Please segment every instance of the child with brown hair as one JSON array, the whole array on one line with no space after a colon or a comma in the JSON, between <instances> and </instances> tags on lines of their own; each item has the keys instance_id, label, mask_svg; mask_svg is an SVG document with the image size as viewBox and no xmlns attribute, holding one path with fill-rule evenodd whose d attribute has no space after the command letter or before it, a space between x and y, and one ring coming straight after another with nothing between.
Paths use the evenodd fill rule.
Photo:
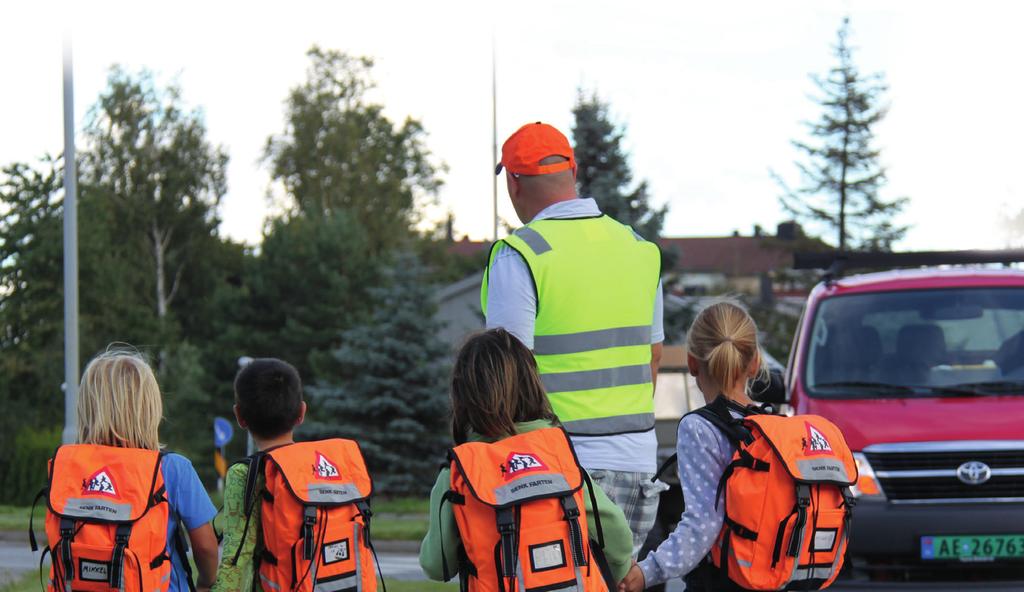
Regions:
<instances>
[{"instance_id":1,"label":"child with brown hair","mask_svg":"<svg viewBox=\"0 0 1024 592\"><path fill-rule=\"evenodd\" d=\"M485 550L491 561L480 561L470 572L465 572L468 549L480 540L468 540L461 528L472 501L452 499L465 496L453 495L452 485L460 480L491 479L513 504L518 483L527 489L534 484L526 483L527 475L553 475L558 482L556 465L566 467L569 475L582 475L581 485L588 533L603 531L604 554L615 582L623 577L631 565L632 537L622 511L610 501L599 487L592 487L576 460L570 444L552 410L541 382L532 353L516 338L501 328L478 333L467 341L457 356L451 381L452 435L456 446L451 457L461 459L462 474L453 477L450 466L441 469L431 494L429 530L421 546L419 560L424 571L431 579L442 580L450 574L461 573L471 591L495 584L480 584L486 573L495 576L494 546ZM568 549L549 544L530 547L529 561L519 562L521 572L531 568L539 572L563 568L574 560ZM506 441L520 447L498 458L496 466L482 465L481 472L464 466L471 453L482 454L488 449L482 443L500 444ZM525 438L547 429L548 441L559 445L563 458L540 458L531 454ZM493 511L485 532L481 527L480 539L495 529ZM461 524L457 524L456 514L449 499L460 505ZM516 524L524 534L532 526ZM489 493L479 488L476 493L484 499ZM597 588L583 587L579 590L605 589L602 583ZM510 548L516 563L520 555ZM562 512L559 508L557 518L561 524ZM531 490L535 495L543 486Z\"/></svg>"}]
</instances>

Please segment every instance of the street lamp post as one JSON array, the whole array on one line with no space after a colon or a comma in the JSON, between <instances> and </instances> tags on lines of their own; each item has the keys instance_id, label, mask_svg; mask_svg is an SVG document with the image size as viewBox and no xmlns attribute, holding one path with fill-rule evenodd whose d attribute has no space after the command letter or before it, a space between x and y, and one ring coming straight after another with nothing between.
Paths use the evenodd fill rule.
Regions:
<instances>
[{"instance_id":1,"label":"street lamp post","mask_svg":"<svg viewBox=\"0 0 1024 592\"><path fill-rule=\"evenodd\" d=\"M70 32L65 34L63 50L63 112L64 134L64 199L63 203L64 293L64 338L65 378L64 390L65 402L65 425L62 436L63 443L73 443L77 438L77 403L79 372L78 312L77 212L77 193L75 147L72 52Z\"/></svg>"}]
</instances>

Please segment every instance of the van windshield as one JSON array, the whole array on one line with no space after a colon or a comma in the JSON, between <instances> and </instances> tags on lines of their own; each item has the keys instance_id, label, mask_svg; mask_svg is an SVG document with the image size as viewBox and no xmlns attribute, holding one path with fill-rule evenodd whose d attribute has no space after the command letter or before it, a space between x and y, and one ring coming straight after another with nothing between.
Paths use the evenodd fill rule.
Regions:
<instances>
[{"instance_id":1,"label":"van windshield","mask_svg":"<svg viewBox=\"0 0 1024 592\"><path fill-rule=\"evenodd\" d=\"M1024 394L1024 288L958 288L844 295L822 301L814 318L806 363L806 383L812 395L826 397L972 396Z\"/></svg>"}]
</instances>

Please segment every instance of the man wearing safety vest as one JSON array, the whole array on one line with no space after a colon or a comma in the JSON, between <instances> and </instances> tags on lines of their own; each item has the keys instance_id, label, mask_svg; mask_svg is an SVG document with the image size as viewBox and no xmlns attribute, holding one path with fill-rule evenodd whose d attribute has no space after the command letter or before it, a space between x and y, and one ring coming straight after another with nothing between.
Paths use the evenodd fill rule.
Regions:
<instances>
[{"instance_id":1,"label":"man wearing safety vest","mask_svg":"<svg viewBox=\"0 0 1024 592\"><path fill-rule=\"evenodd\" d=\"M481 302L488 328L503 327L532 349L552 407L571 437L579 459L593 479L624 512L633 531L635 557L655 519L659 492L666 486L651 481L656 469L657 442L654 430L653 390L664 337L659 248L626 226L601 213L594 199L576 197L576 159L567 138L552 126L537 122L523 126L504 143L496 174L505 171L508 192L518 217L526 225L493 245L482 285Z\"/></svg>"}]
</instances>

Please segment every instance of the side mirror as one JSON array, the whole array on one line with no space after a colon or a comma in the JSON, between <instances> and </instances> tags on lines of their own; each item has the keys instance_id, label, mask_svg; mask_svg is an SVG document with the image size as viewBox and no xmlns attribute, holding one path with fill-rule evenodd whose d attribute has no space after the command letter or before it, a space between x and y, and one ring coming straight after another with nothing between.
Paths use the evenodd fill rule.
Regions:
<instances>
[{"instance_id":1,"label":"side mirror","mask_svg":"<svg viewBox=\"0 0 1024 592\"><path fill-rule=\"evenodd\" d=\"M786 403L786 391L784 375L784 370L780 368L770 368L767 377L756 380L752 383L750 391L752 398L757 401L770 403L777 406Z\"/></svg>"}]
</instances>

